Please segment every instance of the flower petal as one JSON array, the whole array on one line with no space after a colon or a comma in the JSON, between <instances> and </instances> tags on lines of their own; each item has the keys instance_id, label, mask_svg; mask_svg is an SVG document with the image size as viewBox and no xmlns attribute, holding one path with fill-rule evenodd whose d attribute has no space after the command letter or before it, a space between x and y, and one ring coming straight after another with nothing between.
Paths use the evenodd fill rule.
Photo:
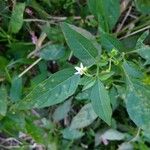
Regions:
<instances>
[{"instance_id":1,"label":"flower petal","mask_svg":"<svg viewBox=\"0 0 150 150\"><path fill-rule=\"evenodd\" d=\"M80 63L80 68L83 69L84 68L82 63Z\"/></svg>"},{"instance_id":2,"label":"flower petal","mask_svg":"<svg viewBox=\"0 0 150 150\"><path fill-rule=\"evenodd\" d=\"M82 69L79 67L75 67L76 70L79 71Z\"/></svg>"},{"instance_id":3,"label":"flower petal","mask_svg":"<svg viewBox=\"0 0 150 150\"><path fill-rule=\"evenodd\" d=\"M80 74L80 72L76 72L73 74Z\"/></svg>"}]
</instances>

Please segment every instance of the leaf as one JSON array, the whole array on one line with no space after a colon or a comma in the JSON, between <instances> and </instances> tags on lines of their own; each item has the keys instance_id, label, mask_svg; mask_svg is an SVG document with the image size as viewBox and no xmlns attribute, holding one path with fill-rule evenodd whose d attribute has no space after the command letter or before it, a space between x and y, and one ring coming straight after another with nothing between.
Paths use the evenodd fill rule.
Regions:
<instances>
[{"instance_id":1,"label":"leaf","mask_svg":"<svg viewBox=\"0 0 150 150\"><path fill-rule=\"evenodd\" d=\"M119 146L118 150L134 150L134 148L132 144L128 142L125 142L120 145Z\"/></svg>"},{"instance_id":2,"label":"leaf","mask_svg":"<svg viewBox=\"0 0 150 150\"><path fill-rule=\"evenodd\" d=\"M117 99L119 95L115 87L113 87L109 90L110 102L111 100L112 109L114 110L118 107L119 103L117 100L119 99Z\"/></svg>"},{"instance_id":3,"label":"leaf","mask_svg":"<svg viewBox=\"0 0 150 150\"><path fill-rule=\"evenodd\" d=\"M9 52L16 60L14 61L18 61L20 59L25 59L28 54L28 50L32 50L30 51L34 50L34 45L30 42L31 43L21 42L17 41L19 42L14 42L9 44L10 49ZM28 63L27 59L26 61L22 62L24 63Z\"/></svg>"},{"instance_id":4,"label":"leaf","mask_svg":"<svg viewBox=\"0 0 150 150\"><path fill-rule=\"evenodd\" d=\"M150 14L150 1L148 0L135 0L135 3L138 10L144 14Z\"/></svg>"},{"instance_id":5,"label":"leaf","mask_svg":"<svg viewBox=\"0 0 150 150\"><path fill-rule=\"evenodd\" d=\"M106 129L108 130L104 129L102 129L96 133L95 136L95 146L97 146L101 144L102 143L104 143L104 141L112 141L119 140L117 141L125 139L125 135L127 134L118 131L114 129Z\"/></svg>"},{"instance_id":6,"label":"leaf","mask_svg":"<svg viewBox=\"0 0 150 150\"><path fill-rule=\"evenodd\" d=\"M97 116L92 107L91 103L89 103L87 104L81 108L81 109L78 113L73 119L71 123L70 128L73 129L83 128L91 124L97 117Z\"/></svg>"},{"instance_id":7,"label":"leaf","mask_svg":"<svg viewBox=\"0 0 150 150\"><path fill-rule=\"evenodd\" d=\"M144 46L136 50L136 51L140 56L146 60L147 61L143 64L146 65L150 64L150 47L146 45L144 45Z\"/></svg>"},{"instance_id":8,"label":"leaf","mask_svg":"<svg viewBox=\"0 0 150 150\"><path fill-rule=\"evenodd\" d=\"M98 19L100 25L103 30L107 32L107 31L112 30L116 23L119 18L120 14L120 7L119 0L88 0L88 5L91 11Z\"/></svg>"},{"instance_id":9,"label":"leaf","mask_svg":"<svg viewBox=\"0 0 150 150\"><path fill-rule=\"evenodd\" d=\"M1 116L5 116L7 111L7 92L4 86L1 86L0 89L0 114Z\"/></svg>"},{"instance_id":10,"label":"leaf","mask_svg":"<svg viewBox=\"0 0 150 150\"><path fill-rule=\"evenodd\" d=\"M136 67L138 66L134 66L136 65L128 61L124 60L123 64L124 66L124 67L130 76L136 78L142 78L143 77L143 73L138 70L140 69Z\"/></svg>"},{"instance_id":11,"label":"leaf","mask_svg":"<svg viewBox=\"0 0 150 150\"><path fill-rule=\"evenodd\" d=\"M150 96L150 87L147 86L142 84L139 79L136 79L130 76L130 75L123 62L123 68L126 76L127 82L127 86L126 103L127 111L130 117L135 124L139 127L143 129L145 129L149 128L150 124L150 100L149 102Z\"/></svg>"},{"instance_id":12,"label":"leaf","mask_svg":"<svg viewBox=\"0 0 150 150\"><path fill-rule=\"evenodd\" d=\"M149 139L150 141L150 129L146 129L148 130L144 130L143 134L144 136L145 137Z\"/></svg>"},{"instance_id":13,"label":"leaf","mask_svg":"<svg viewBox=\"0 0 150 150\"><path fill-rule=\"evenodd\" d=\"M71 107L71 100L69 100L65 102L56 108L52 116L54 121L57 122L63 119L67 116L69 111L70 111Z\"/></svg>"},{"instance_id":14,"label":"leaf","mask_svg":"<svg viewBox=\"0 0 150 150\"><path fill-rule=\"evenodd\" d=\"M149 33L149 31L145 31L138 39L136 44L136 48L139 48L144 46L144 43L143 43L146 38L148 37Z\"/></svg>"},{"instance_id":15,"label":"leaf","mask_svg":"<svg viewBox=\"0 0 150 150\"><path fill-rule=\"evenodd\" d=\"M63 138L71 140L77 139L81 138L84 134L83 132L73 129L67 128L63 130L62 129Z\"/></svg>"},{"instance_id":16,"label":"leaf","mask_svg":"<svg viewBox=\"0 0 150 150\"><path fill-rule=\"evenodd\" d=\"M111 35L101 30L103 29L99 28L100 32L100 37L101 45L109 52L113 49L115 49L119 51L120 52L126 51L125 50L125 49L122 43L118 39Z\"/></svg>"},{"instance_id":17,"label":"leaf","mask_svg":"<svg viewBox=\"0 0 150 150\"><path fill-rule=\"evenodd\" d=\"M36 9L36 14L37 12L40 17L41 18L46 19L50 16L49 15L45 10L40 3L35 0L27 0L26 3L29 7L32 7L35 11Z\"/></svg>"},{"instance_id":18,"label":"leaf","mask_svg":"<svg viewBox=\"0 0 150 150\"><path fill-rule=\"evenodd\" d=\"M15 33L19 32L19 31L21 28L23 24L23 15L25 7L25 3L17 3L15 6L13 11L12 12L12 13L9 26L10 27L10 31L13 33Z\"/></svg>"},{"instance_id":19,"label":"leaf","mask_svg":"<svg viewBox=\"0 0 150 150\"><path fill-rule=\"evenodd\" d=\"M29 109L34 108L42 108L54 105L62 102L65 100L74 93L78 85L80 79L79 75L75 75L74 72L74 70L70 69L65 69L63 70L58 72L50 76L50 77L39 84L21 101L17 104L16 105L17 108L21 110Z\"/></svg>"},{"instance_id":20,"label":"leaf","mask_svg":"<svg viewBox=\"0 0 150 150\"><path fill-rule=\"evenodd\" d=\"M61 27L65 37L67 43L70 48L73 52L75 56L81 60L84 64L85 65L90 66L96 63L96 58L101 51L101 47L99 46L95 40L94 36L93 36L88 32L82 29L72 25L65 23L61 23Z\"/></svg>"},{"instance_id":21,"label":"leaf","mask_svg":"<svg viewBox=\"0 0 150 150\"><path fill-rule=\"evenodd\" d=\"M91 89L86 89L88 90L85 90L78 94L77 95L75 98L78 100L87 100L91 97L90 96Z\"/></svg>"},{"instance_id":22,"label":"leaf","mask_svg":"<svg viewBox=\"0 0 150 150\"><path fill-rule=\"evenodd\" d=\"M102 138L112 141L115 140L123 140L125 138L125 134L118 131L114 129L110 129L106 131L102 134Z\"/></svg>"},{"instance_id":23,"label":"leaf","mask_svg":"<svg viewBox=\"0 0 150 150\"><path fill-rule=\"evenodd\" d=\"M10 95L10 99L14 102L15 102L21 99L22 91L22 78L14 77L11 84Z\"/></svg>"},{"instance_id":24,"label":"leaf","mask_svg":"<svg viewBox=\"0 0 150 150\"><path fill-rule=\"evenodd\" d=\"M93 78L90 78L85 84L83 87L82 91L86 90L90 88L94 85L95 81Z\"/></svg>"},{"instance_id":25,"label":"leaf","mask_svg":"<svg viewBox=\"0 0 150 150\"><path fill-rule=\"evenodd\" d=\"M99 117L109 125L111 124L111 119L112 111L110 103L110 99L108 93L105 88L101 81L98 79L97 78L95 85L92 87L91 96L90 95L92 105L95 112Z\"/></svg>"},{"instance_id":26,"label":"leaf","mask_svg":"<svg viewBox=\"0 0 150 150\"><path fill-rule=\"evenodd\" d=\"M112 71L108 72L102 72L99 76L100 80L103 81L104 81L108 79L114 75L114 72Z\"/></svg>"},{"instance_id":27,"label":"leaf","mask_svg":"<svg viewBox=\"0 0 150 150\"><path fill-rule=\"evenodd\" d=\"M143 33L139 38L136 44L136 50L134 52L138 53L141 57L145 59L146 61L144 65L150 64L150 47L147 45L146 45L143 43L145 39L146 39L149 34L149 31L147 31Z\"/></svg>"},{"instance_id":28,"label":"leaf","mask_svg":"<svg viewBox=\"0 0 150 150\"><path fill-rule=\"evenodd\" d=\"M49 44L43 48L42 49L40 52L39 56L43 59L48 60L57 60L63 57L65 53L65 51L63 50L65 50L63 46L61 45L57 45L59 44L55 45L57 44L53 45L55 44Z\"/></svg>"}]
</instances>

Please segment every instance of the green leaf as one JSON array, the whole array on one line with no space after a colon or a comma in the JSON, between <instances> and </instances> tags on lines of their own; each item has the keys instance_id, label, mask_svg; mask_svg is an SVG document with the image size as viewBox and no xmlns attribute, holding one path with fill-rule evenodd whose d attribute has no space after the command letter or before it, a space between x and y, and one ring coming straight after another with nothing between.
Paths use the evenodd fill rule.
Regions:
<instances>
[{"instance_id":1,"label":"green leaf","mask_svg":"<svg viewBox=\"0 0 150 150\"><path fill-rule=\"evenodd\" d=\"M135 52L139 54L140 56L146 60L147 61L143 64L145 65L150 64L150 47L147 45L146 45L143 43L146 38L149 34L149 32L147 31L143 33L138 40L136 44L136 48Z\"/></svg>"},{"instance_id":2,"label":"green leaf","mask_svg":"<svg viewBox=\"0 0 150 150\"><path fill-rule=\"evenodd\" d=\"M21 99L22 91L22 78L14 77L11 84L10 95L10 99L14 102L15 102Z\"/></svg>"},{"instance_id":3,"label":"green leaf","mask_svg":"<svg viewBox=\"0 0 150 150\"><path fill-rule=\"evenodd\" d=\"M27 0L26 2L27 6L31 7L37 12L35 13L39 13L37 14L41 17L40 18L46 19L50 16L49 15L42 6L41 3L37 2L39 1L33 0Z\"/></svg>"},{"instance_id":4,"label":"green leaf","mask_svg":"<svg viewBox=\"0 0 150 150\"><path fill-rule=\"evenodd\" d=\"M54 105L62 102L65 100L74 93L78 85L80 79L79 75L75 75L74 72L74 70L70 69L65 69L63 70L58 72L50 76L50 77L39 84L21 101L17 104L16 105L17 108L23 110L33 108L41 108Z\"/></svg>"},{"instance_id":5,"label":"green leaf","mask_svg":"<svg viewBox=\"0 0 150 150\"><path fill-rule=\"evenodd\" d=\"M12 33L16 33L19 32L19 31L21 28L23 24L23 15L25 7L25 3L17 3L15 6L13 11L12 12L11 18L9 26L10 30Z\"/></svg>"},{"instance_id":6,"label":"green leaf","mask_svg":"<svg viewBox=\"0 0 150 150\"><path fill-rule=\"evenodd\" d=\"M125 50L125 49L122 43L118 39L111 35L101 30L103 29L99 28L100 32L100 37L101 45L109 52L113 49L115 49L119 51L120 52L126 51Z\"/></svg>"},{"instance_id":7,"label":"green leaf","mask_svg":"<svg viewBox=\"0 0 150 150\"><path fill-rule=\"evenodd\" d=\"M73 129L83 128L91 124L97 117L96 113L95 113L91 104L92 103L89 103L87 104L81 108L81 109L78 114L74 117L71 123L71 124L70 128Z\"/></svg>"},{"instance_id":8,"label":"green leaf","mask_svg":"<svg viewBox=\"0 0 150 150\"><path fill-rule=\"evenodd\" d=\"M67 128L63 130L62 129L63 138L71 140L77 139L81 138L84 134L83 132L73 129Z\"/></svg>"},{"instance_id":9,"label":"green leaf","mask_svg":"<svg viewBox=\"0 0 150 150\"><path fill-rule=\"evenodd\" d=\"M143 43L146 38L148 37L149 33L149 31L145 31L138 39L136 44L136 48L139 48L144 46L144 43Z\"/></svg>"},{"instance_id":10,"label":"green leaf","mask_svg":"<svg viewBox=\"0 0 150 150\"><path fill-rule=\"evenodd\" d=\"M53 45L55 44L49 44L43 48L42 49L40 52L39 56L44 59L47 60L57 60L63 57L65 53L64 54L65 51L63 50L65 50L63 46L61 45L57 45L59 44L55 45L57 44Z\"/></svg>"},{"instance_id":11,"label":"green leaf","mask_svg":"<svg viewBox=\"0 0 150 150\"><path fill-rule=\"evenodd\" d=\"M110 103L110 99L108 93L105 88L102 82L98 79L97 79L95 84L92 88L91 95L90 99L91 97L91 102L94 110L99 117L109 125L111 125L111 119L112 111Z\"/></svg>"},{"instance_id":12,"label":"green leaf","mask_svg":"<svg viewBox=\"0 0 150 150\"><path fill-rule=\"evenodd\" d=\"M136 79L131 76L130 77L130 73L126 68L125 63L123 63L123 68L126 76L127 82L127 86L126 103L127 111L130 117L134 123L138 126L143 129L145 129L149 128L150 124L150 100L149 102L150 96L150 87L147 86L142 84L139 79Z\"/></svg>"},{"instance_id":13,"label":"green leaf","mask_svg":"<svg viewBox=\"0 0 150 150\"><path fill-rule=\"evenodd\" d=\"M100 80L103 81L104 81L108 79L114 75L114 72L112 71L108 72L102 72L99 76Z\"/></svg>"},{"instance_id":14,"label":"green leaf","mask_svg":"<svg viewBox=\"0 0 150 150\"><path fill-rule=\"evenodd\" d=\"M0 89L0 114L1 116L5 116L7 111L7 92L4 86L1 86Z\"/></svg>"},{"instance_id":15,"label":"green leaf","mask_svg":"<svg viewBox=\"0 0 150 150\"><path fill-rule=\"evenodd\" d=\"M82 29L72 25L66 23L62 23L61 26L63 32L67 43L72 51L73 51L74 55L81 60L84 64L85 65L90 66L96 63L96 58L101 51L101 47L99 46L95 40L94 36L93 36L88 32Z\"/></svg>"},{"instance_id":16,"label":"green leaf","mask_svg":"<svg viewBox=\"0 0 150 150\"><path fill-rule=\"evenodd\" d=\"M145 45L145 46L139 49L138 49L137 53L143 58L146 60L144 64L145 65L149 65L150 63L150 47Z\"/></svg>"},{"instance_id":17,"label":"green leaf","mask_svg":"<svg viewBox=\"0 0 150 150\"><path fill-rule=\"evenodd\" d=\"M116 23L119 18L120 14L120 7L119 0L88 0L88 5L91 11L98 19L100 25L103 30L107 32L107 31L112 30Z\"/></svg>"},{"instance_id":18,"label":"green leaf","mask_svg":"<svg viewBox=\"0 0 150 150\"><path fill-rule=\"evenodd\" d=\"M75 98L78 100L88 100L90 96L91 89L86 89L88 90L85 90L78 94L77 95Z\"/></svg>"},{"instance_id":19,"label":"green leaf","mask_svg":"<svg viewBox=\"0 0 150 150\"><path fill-rule=\"evenodd\" d=\"M114 129L109 129L105 130L107 129L103 129L99 131L95 134L95 146L97 146L104 142L106 139L106 141L109 140L107 141L123 140L125 138L125 134L118 131Z\"/></svg>"},{"instance_id":20,"label":"green leaf","mask_svg":"<svg viewBox=\"0 0 150 150\"><path fill-rule=\"evenodd\" d=\"M123 140L125 138L125 134L118 131L114 129L110 129L106 131L102 134L103 139L106 139L111 141L116 140Z\"/></svg>"},{"instance_id":21,"label":"green leaf","mask_svg":"<svg viewBox=\"0 0 150 150\"><path fill-rule=\"evenodd\" d=\"M142 78L143 77L143 73L139 70L138 66L135 66L135 64L128 61L124 60L123 65L126 71L128 72L129 76L136 78Z\"/></svg>"},{"instance_id":22,"label":"green leaf","mask_svg":"<svg viewBox=\"0 0 150 150\"><path fill-rule=\"evenodd\" d=\"M119 144L118 150L134 150L134 148L132 144L130 143L132 142L126 142L122 143L120 146Z\"/></svg>"},{"instance_id":23,"label":"green leaf","mask_svg":"<svg viewBox=\"0 0 150 150\"><path fill-rule=\"evenodd\" d=\"M145 14L150 14L150 1L148 0L135 0L135 2L137 9L141 12Z\"/></svg>"},{"instance_id":24,"label":"green leaf","mask_svg":"<svg viewBox=\"0 0 150 150\"><path fill-rule=\"evenodd\" d=\"M67 116L69 111L70 111L71 107L71 100L69 100L65 102L56 108L52 116L54 121L57 122L63 119Z\"/></svg>"},{"instance_id":25,"label":"green leaf","mask_svg":"<svg viewBox=\"0 0 150 150\"><path fill-rule=\"evenodd\" d=\"M113 111L114 110L118 107L119 103L117 100L118 100L118 97L119 95L115 87L112 87L109 91L109 95L112 107Z\"/></svg>"},{"instance_id":26,"label":"green leaf","mask_svg":"<svg viewBox=\"0 0 150 150\"><path fill-rule=\"evenodd\" d=\"M9 48L9 53L14 57L16 61L22 58L23 59L24 58L25 59L29 52L30 49L30 51L34 50L34 46L30 41L30 43L15 41L17 42L10 43L9 46L10 50ZM27 63L25 60L24 63Z\"/></svg>"},{"instance_id":27,"label":"green leaf","mask_svg":"<svg viewBox=\"0 0 150 150\"><path fill-rule=\"evenodd\" d=\"M90 88L94 85L95 81L94 78L90 78L84 85L82 89L82 91L86 90Z\"/></svg>"}]
</instances>

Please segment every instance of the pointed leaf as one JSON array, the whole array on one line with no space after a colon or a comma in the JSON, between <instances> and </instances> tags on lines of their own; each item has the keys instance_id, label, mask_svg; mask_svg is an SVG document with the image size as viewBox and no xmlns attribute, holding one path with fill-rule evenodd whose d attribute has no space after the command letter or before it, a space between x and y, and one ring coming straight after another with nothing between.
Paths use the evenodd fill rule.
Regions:
<instances>
[{"instance_id":1,"label":"pointed leaf","mask_svg":"<svg viewBox=\"0 0 150 150\"><path fill-rule=\"evenodd\" d=\"M120 52L126 51L125 50L125 49L122 43L118 39L111 35L105 32L100 28L99 27L100 33L100 40L103 47L109 52L113 49L115 49L119 51Z\"/></svg>"},{"instance_id":2,"label":"pointed leaf","mask_svg":"<svg viewBox=\"0 0 150 150\"><path fill-rule=\"evenodd\" d=\"M78 85L80 77L79 76L74 74L74 70L70 69L65 69L63 70L58 72L52 75L47 79L41 83L36 86L24 99L17 104L18 109L23 109L37 108L41 108L54 105L62 102L74 93Z\"/></svg>"},{"instance_id":3,"label":"pointed leaf","mask_svg":"<svg viewBox=\"0 0 150 150\"><path fill-rule=\"evenodd\" d=\"M98 19L99 23L101 27L102 28L106 31L110 30L108 29L113 29L113 28L115 25L120 15L120 9L119 0L88 0L88 5L91 11Z\"/></svg>"},{"instance_id":4,"label":"pointed leaf","mask_svg":"<svg viewBox=\"0 0 150 150\"><path fill-rule=\"evenodd\" d=\"M88 32L84 30L73 25L68 24L66 23L62 23L61 26L63 32L67 43L72 51L73 51L74 55L78 58L86 65L90 66L96 62L96 58L98 54L98 51L101 51L101 47L96 43L94 36L93 36Z\"/></svg>"},{"instance_id":5,"label":"pointed leaf","mask_svg":"<svg viewBox=\"0 0 150 150\"><path fill-rule=\"evenodd\" d=\"M15 6L13 11L12 14L9 26L10 27L10 31L13 33L17 33L21 28L23 24L23 15L25 7L25 3L17 3Z\"/></svg>"},{"instance_id":6,"label":"pointed leaf","mask_svg":"<svg viewBox=\"0 0 150 150\"><path fill-rule=\"evenodd\" d=\"M147 31L143 33L138 40L136 44L136 48L135 52L139 54L140 56L146 60L145 65L150 64L150 47L147 45L146 45L143 43L146 38L149 34L149 31Z\"/></svg>"},{"instance_id":7,"label":"pointed leaf","mask_svg":"<svg viewBox=\"0 0 150 150\"><path fill-rule=\"evenodd\" d=\"M111 124L111 119L112 111L110 103L110 99L108 93L105 88L102 82L98 79L97 79L95 84L92 88L91 95L90 99L91 97L91 102L94 110L99 117L109 125Z\"/></svg>"},{"instance_id":8,"label":"pointed leaf","mask_svg":"<svg viewBox=\"0 0 150 150\"><path fill-rule=\"evenodd\" d=\"M46 60L55 60L59 59L63 57L65 53L64 52L65 49L64 48L62 45L57 45L59 44L55 45L57 44L50 44L41 49L40 54L39 54L41 58L45 59Z\"/></svg>"},{"instance_id":9,"label":"pointed leaf","mask_svg":"<svg viewBox=\"0 0 150 150\"><path fill-rule=\"evenodd\" d=\"M118 131L114 129L110 129L108 130L102 134L102 136L103 138L111 141L116 140L123 140L125 138L125 134Z\"/></svg>"},{"instance_id":10,"label":"pointed leaf","mask_svg":"<svg viewBox=\"0 0 150 150\"><path fill-rule=\"evenodd\" d=\"M126 142L122 143L120 146L119 144L118 150L134 150L134 148L132 144L130 143L132 142Z\"/></svg>"},{"instance_id":11,"label":"pointed leaf","mask_svg":"<svg viewBox=\"0 0 150 150\"><path fill-rule=\"evenodd\" d=\"M57 107L52 116L54 121L57 122L65 118L70 110L71 108L71 100L69 100L65 102L64 103Z\"/></svg>"},{"instance_id":12,"label":"pointed leaf","mask_svg":"<svg viewBox=\"0 0 150 150\"><path fill-rule=\"evenodd\" d=\"M77 95L75 98L78 100L89 100L91 91L91 89L86 89L88 90L85 90L78 94Z\"/></svg>"},{"instance_id":13,"label":"pointed leaf","mask_svg":"<svg viewBox=\"0 0 150 150\"><path fill-rule=\"evenodd\" d=\"M126 103L127 111L130 117L135 124L139 127L143 129L146 129L150 127L150 100L149 102L150 96L150 87L147 86L141 83L139 79L136 79L132 77L126 68L125 63L123 63L123 68L126 76L127 82L127 88Z\"/></svg>"},{"instance_id":14,"label":"pointed leaf","mask_svg":"<svg viewBox=\"0 0 150 150\"><path fill-rule=\"evenodd\" d=\"M63 130L62 129L63 138L71 140L77 139L81 138L84 134L83 132L73 129L67 128Z\"/></svg>"},{"instance_id":15,"label":"pointed leaf","mask_svg":"<svg viewBox=\"0 0 150 150\"><path fill-rule=\"evenodd\" d=\"M87 104L81 108L81 109L78 114L74 117L71 123L71 124L70 128L72 129L83 128L91 124L97 117L96 113L95 113L91 104L92 103L89 103Z\"/></svg>"}]
</instances>

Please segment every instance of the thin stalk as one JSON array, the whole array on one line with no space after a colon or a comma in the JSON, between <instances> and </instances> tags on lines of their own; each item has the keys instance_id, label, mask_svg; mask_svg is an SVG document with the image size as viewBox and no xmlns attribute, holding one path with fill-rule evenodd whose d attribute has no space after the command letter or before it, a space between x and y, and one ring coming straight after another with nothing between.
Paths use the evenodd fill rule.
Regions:
<instances>
[{"instance_id":1,"label":"thin stalk","mask_svg":"<svg viewBox=\"0 0 150 150\"><path fill-rule=\"evenodd\" d=\"M43 59L41 58L38 59L26 69L20 74L19 75L18 77L20 78L21 77L26 73L38 63Z\"/></svg>"}]
</instances>

